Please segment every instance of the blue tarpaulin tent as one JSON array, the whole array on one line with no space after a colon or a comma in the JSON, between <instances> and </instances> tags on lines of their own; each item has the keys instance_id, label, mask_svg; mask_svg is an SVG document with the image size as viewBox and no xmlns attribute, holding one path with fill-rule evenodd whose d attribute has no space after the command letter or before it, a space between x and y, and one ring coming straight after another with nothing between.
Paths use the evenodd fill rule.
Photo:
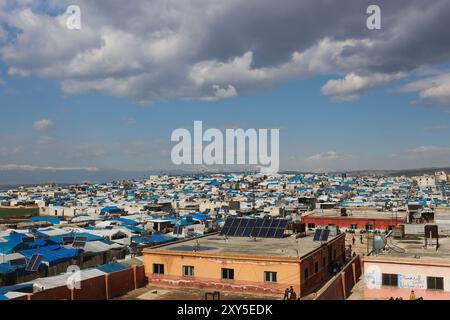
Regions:
<instances>
[{"instance_id":1,"label":"blue tarpaulin tent","mask_svg":"<svg viewBox=\"0 0 450 320\"><path fill-rule=\"evenodd\" d=\"M47 222L49 222L55 225L60 224L60 219L56 217L31 217L31 221L38 222L42 221Z\"/></svg>"},{"instance_id":2,"label":"blue tarpaulin tent","mask_svg":"<svg viewBox=\"0 0 450 320\"><path fill-rule=\"evenodd\" d=\"M38 238L34 238L34 242L24 243L23 244L22 239L30 236L12 231L9 236L4 236L3 239L7 241L3 242L0 242L0 252L4 254L9 254L21 250L33 248L46 245L46 241L42 239Z\"/></svg>"},{"instance_id":3,"label":"blue tarpaulin tent","mask_svg":"<svg viewBox=\"0 0 450 320\"><path fill-rule=\"evenodd\" d=\"M191 218L196 220L200 220L203 221L208 219L212 219L208 214L200 213L192 213L184 216L184 218Z\"/></svg>"},{"instance_id":4,"label":"blue tarpaulin tent","mask_svg":"<svg viewBox=\"0 0 450 320\"><path fill-rule=\"evenodd\" d=\"M59 244L63 244L64 242L64 237L86 237L87 239L87 241L95 241L102 240L105 238L88 233L67 233L69 234L53 236L48 238L48 241L52 243Z\"/></svg>"},{"instance_id":5,"label":"blue tarpaulin tent","mask_svg":"<svg viewBox=\"0 0 450 320\"><path fill-rule=\"evenodd\" d=\"M0 274L11 274L15 272L15 269L12 267L11 267L9 263L1 263L0 266Z\"/></svg>"},{"instance_id":6,"label":"blue tarpaulin tent","mask_svg":"<svg viewBox=\"0 0 450 320\"><path fill-rule=\"evenodd\" d=\"M176 238L164 235L159 234L155 234L150 237L133 237L132 240L133 242L138 243L150 243L148 244L157 243L162 243L169 242L175 240L176 240Z\"/></svg>"},{"instance_id":7,"label":"blue tarpaulin tent","mask_svg":"<svg viewBox=\"0 0 450 320\"><path fill-rule=\"evenodd\" d=\"M21 251L20 253L29 259L31 258L33 254L39 254L43 255L43 261L48 262L49 266L55 265L59 263L72 260L78 256L78 249L67 249L58 245L51 245L36 249L28 250Z\"/></svg>"},{"instance_id":8,"label":"blue tarpaulin tent","mask_svg":"<svg viewBox=\"0 0 450 320\"><path fill-rule=\"evenodd\" d=\"M122 222L121 223L129 225L136 225L140 223L136 221L131 219L124 218L120 217L122 218L115 218L111 220Z\"/></svg>"},{"instance_id":9,"label":"blue tarpaulin tent","mask_svg":"<svg viewBox=\"0 0 450 320\"><path fill-rule=\"evenodd\" d=\"M124 211L116 206L108 206L103 208L102 208L100 212L101 214L110 213L108 214L115 213L121 213Z\"/></svg>"}]
</instances>

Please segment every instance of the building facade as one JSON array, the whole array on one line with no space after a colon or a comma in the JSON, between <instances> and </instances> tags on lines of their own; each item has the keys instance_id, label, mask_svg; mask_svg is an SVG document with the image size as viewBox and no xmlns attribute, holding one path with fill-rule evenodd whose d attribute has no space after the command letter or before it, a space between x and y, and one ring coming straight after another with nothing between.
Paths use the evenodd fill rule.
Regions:
<instances>
[{"instance_id":1,"label":"building facade","mask_svg":"<svg viewBox=\"0 0 450 320\"><path fill-rule=\"evenodd\" d=\"M331 269L337 265L343 266L345 259L345 234L339 234L327 242L300 256L289 256L287 248L285 255L272 255L269 248L265 254L254 253L242 254L235 253L231 250L225 250L218 252L212 250L196 251L182 251L173 246L154 249L148 248L144 250L144 257L145 273L149 283L172 286L185 286L203 288L208 288L216 290L249 291L274 294L283 293L286 288L293 287L299 297L309 293L331 277ZM276 243L279 239L270 239L273 245L280 250Z\"/></svg>"}]
</instances>

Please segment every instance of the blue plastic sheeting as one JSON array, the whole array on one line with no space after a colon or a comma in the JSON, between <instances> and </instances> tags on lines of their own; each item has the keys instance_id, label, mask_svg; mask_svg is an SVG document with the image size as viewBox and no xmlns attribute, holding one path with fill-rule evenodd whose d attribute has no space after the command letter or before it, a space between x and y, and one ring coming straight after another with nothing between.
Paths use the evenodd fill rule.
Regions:
<instances>
[{"instance_id":1,"label":"blue plastic sheeting","mask_svg":"<svg viewBox=\"0 0 450 320\"><path fill-rule=\"evenodd\" d=\"M87 241L95 241L102 240L105 238L88 233L67 233L69 234L55 236L49 237L49 239L48 240L53 243L59 244L63 244L64 243L63 238L66 237L70 236L71 237L86 237L87 239Z\"/></svg>"},{"instance_id":2,"label":"blue plastic sheeting","mask_svg":"<svg viewBox=\"0 0 450 320\"><path fill-rule=\"evenodd\" d=\"M208 219L212 219L208 214L200 213L191 213L193 214L188 214L183 217L186 218L191 218L196 220L200 220L203 221Z\"/></svg>"},{"instance_id":3,"label":"blue plastic sheeting","mask_svg":"<svg viewBox=\"0 0 450 320\"><path fill-rule=\"evenodd\" d=\"M0 294L5 294L12 291L17 292L29 293L33 293L33 283L27 283L25 284L16 284L16 285L0 287Z\"/></svg>"},{"instance_id":4,"label":"blue plastic sheeting","mask_svg":"<svg viewBox=\"0 0 450 320\"><path fill-rule=\"evenodd\" d=\"M125 224L122 226L136 233L142 233L146 231L144 229L131 225Z\"/></svg>"},{"instance_id":5,"label":"blue plastic sheeting","mask_svg":"<svg viewBox=\"0 0 450 320\"><path fill-rule=\"evenodd\" d=\"M15 269L8 264L10 263L1 263L0 266L0 274L10 274L15 273Z\"/></svg>"},{"instance_id":6,"label":"blue plastic sheeting","mask_svg":"<svg viewBox=\"0 0 450 320\"><path fill-rule=\"evenodd\" d=\"M26 250L19 252L23 255L30 259L33 254L43 254L43 261L48 262L50 266L58 264L63 262L72 260L78 256L78 249L68 249L64 248L59 245L52 245L30 250Z\"/></svg>"},{"instance_id":7,"label":"blue plastic sheeting","mask_svg":"<svg viewBox=\"0 0 450 320\"><path fill-rule=\"evenodd\" d=\"M100 213L119 213L124 211L116 206L107 206L109 207L105 207L101 209Z\"/></svg>"},{"instance_id":8,"label":"blue plastic sheeting","mask_svg":"<svg viewBox=\"0 0 450 320\"><path fill-rule=\"evenodd\" d=\"M96 268L106 273L111 273L128 269L128 267L122 265L117 263L110 263L108 264L100 265L100 266Z\"/></svg>"},{"instance_id":9,"label":"blue plastic sheeting","mask_svg":"<svg viewBox=\"0 0 450 320\"><path fill-rule=\"evenodd\" d=\"M47 222L49 222L55 225L60 224L60 219L56 217L31 217L31 221L38 222L42 221Z\"/></svg>"},{"instance_id":10,"label":"blue plastic sheeting","mask_svg":"<svg viewBox=\"0 0 450 320\"><path fill-rule=\"evenodd\" d=\"M170 216L162 218L162 220L169 221L173 224L174 224L179 220L175 217L171 217ZM157 217L156 219L158 219Z\"/></svg>"},{"instance_id":11,"label":"blue plastic sheeting","mask_svg":"<svg viewBox=\"0 0 450 320\"><path fill-rule=\"evenodd\" d=\"M8 298L2 294L0 294L0 301L4 301L8 300Z\"/></svg>"},{"instance_id":12,"label":"blue plastic sheeting","mask_svg":"<svg viewBox=\"0 0 450 320\"><path fill-rule=\"evenodd\" d=\"M169 242L175 240L176 240L176 238L159 234L155 234L148 238L146 237L133 237L132 240L133 242L138 243L151 243L149 244L156 243L162 243Z\"/></svg>"},{"instance_id":13,"label":"blue plastic sheeting","mask_svg":"<svg viewBox=\"0 0 450 320\"><path fill-rule=\"evenodd\" d=\"M115 218L111 220L116 221L118 221L124 224L131 225L136 225L140 223L136 221L131 219L123 218Z\"/></svg>"},{"instance_id":14,"label":"blue plastic sheeting","mask_svg":"<svg viewBox=\"0 0 450 320\"><path fill-rule=\"evenodd\" d=\"M190 221L185 219L182 219L180 220L175 224L181 226L186 226L191 225L196 223L194 221Z\"/></svg>"},{"instance_id":15,"label":"blue plastic sheeting","mask_svg":"<svg viewBox=\"0 0 450 320\"><path fill-rule=\"evenodd\" d=\"M38 238L34 238L34 242L26 243L22 243L22 238L25 238L29 236L19 233L15 232L11 232L10 236L4 236L3 238L7 242L0 242L0 252L4 254L8 254L16 252L22 250L34 248L46 245L46 241L42 239Z\"/></svg>"},{"instance_id":16,"label":"blue plastic sheeting","mask_svg":"<svg viewBox=\"0 0 450 320\"><path fill-rule=\"evenodd\" d=\"M337 185L339 186L335 186L336 191L352 191L353 189L353 188L346 186L341 186Z\"/></svg>"}]
</instances>

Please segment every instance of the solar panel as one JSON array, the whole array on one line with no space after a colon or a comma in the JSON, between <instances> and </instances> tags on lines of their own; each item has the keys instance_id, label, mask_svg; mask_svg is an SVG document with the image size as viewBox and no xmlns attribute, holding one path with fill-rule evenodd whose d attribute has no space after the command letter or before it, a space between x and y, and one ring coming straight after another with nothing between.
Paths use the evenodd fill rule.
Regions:
<instances>
[{"instance_id":1,"label":"solar panel","mask_svg":"<svg viewBox=\"0 0 450 320\"><path fill-rule=\"evenodd\" d=\"M268 228L261 228L261 229L260 233L258 237L266 238L268 234L269 230Z\"/></svg>"},{"instance_id":2,"label":"solar panel","mask_svg":"<svg viewBox=\"0 0 450 320\"><path fill-rule=\"evenodd\" d=\"M244 229L243 237L247 237L251 236L251 231L252 233L253 228L248 228Z\"/></svg>"},{"instance_id":3,"label":"solar panel","mask_svg":"<svg viewBox=\"0 0 450 320\"><path fill-rule=\"evenodd\" d=\"M263 226L263 228L267 228L270 227L274 220L268 219L264 219L263 222L262 228Z\"/></svg>"},{"instance_id":4,"label":"solar panel","mask_svg":"<svg viewBox=\"0 0 450 320\"><path fill-rule=\"evenodd\" d=\"M28 271L33 272L37 271L43 259L43 255L39 254L33 254L27 265L25 270Z\"/></svg>"},{"instance_id":5,"label":"solar panel","mask_svg":"<svg viewBox=\"0 0 450 320\"><path fill-rule=\"evenodd\" d=\"M282 238L287 224L287 220L283 219L258 219L240 218L235 217L226 219L224 226L221 231L222 235L230 236L243 237L251 237L274 238Z\"/></svg>"},{"instance_id":6,"label":"solar panel","mask_svg":"<svg viewBox=\"0 0 450 320\"><path fill-rule=\"evenodd\" d=\"M87 241L87 237L85 236L77 236L76 238L75 236L73 243L73 247L78 247L83 248L85 245Z\"/></svg>"},{"instance_id":7,"label":"solar panel","mask_svg":"<svg viewBox=\"0 0 450 320\"><path fill-rule=\"evenodd\" d=\"M10 260L9 262L10 266L19 266L26 265L26 259L24 258L20 258L18 259Z\"/></svg>"},{"instance_id":8,"label":"solar panel","mask_svg":"<svg viewBox=\"0 0 450 320\"><path fill-rule=\"evenodd\" d=\"M244 233L245 229L245 228L240 227L236 229L235 237L236 236L242 237Z\"/></svg>"},{"instance_id":9,"label":"solar panel","mask_svg":"<svg viewBox=\"0 0 450 320\"><path fill-rule=\"evenodd\" d=\"M279 218L280 222L278 226L278 228L280 228L285 229L287 225L287 223L288 221L284 219L280 219Z\"/></svg>"},{"instance_id":10,"label":"solar panel","mask_svg":"<svg viewBox=\"0 0 450 320\"><path fill-rule=\"evenodd\" d=\"M21 239L22 243L32 243L34 242L34 238L30 237L24 237Z\"/></svg>"},{"instance_id":11,"label":"solar panel","mask_svg":"<svg viewBox=\"0 0 450 320\"><path fill-rule=\"evenodd\" d=\"M321 235L320 240L321 241L326 242L328 239L330 232L330 230L326 229L324 229Z\"/></svg>"},{"instance_id":12,"label":"solar panel","mask_svg":"<svg viewBox=\"0 0 450 320\"><path fill-rule=\"evenodd\" d=\"M221 234L224 235L228 235L229 231L229 226L224 226L221 231Z\"/></svg>"},{"instance_id":13,"label":"solar panel","mask_svg":"<svg viewBox=\"0 0 450 320\"><path fill-rule=\"evenodd\" d=\"M231 226L232 227L237 227L240 223L240 221L241 219L234 218L232 221Z\"/></svg>"},{"instance_id":14,"label":"solar panel","mask_svg":"<svg viewBox=\"0 0 450 320\"><path fill-rule=\"evenodd\" d=\"M254 227L256 222L255 219L247 219L249 220L247 226L247 228L252 228Z\"/></svg>"},{"instance_id":15,"label":"solar panel","mask_svg":"<svg viewBox=\"0 0 450 320\"><path fill-rule=\"evenodd\" d=\"M276 229L274 236L274 238L282 238L284 234L284 229Z\"/></svg>"},{"instance_id":16,"label":"solar panel","mask_svg":"<svg viewBox=\"0 0 450 320\"><path fill-rule=\"evenodd\" d=\"M271 238L275 238L277 236L275 236L277 229L278 228L269 228L267 235L267 237Z\"/></svg>"},{"instance_id":17,"label":"solar panel","mask_svg":"<svg viewBox=\"0 0 450 320\"><path fill-rule=\"evenodd\" d=\"M65 236L67 237L63 237L63 243L66 244L72 243L74 241L74 237L72 236Z\"/></svg>"},{"instance_id":18,"label":"solar panel","mask_svg":"<svg viewBox=\"0 0 450 320\"><path fill-rule=\"evenodd\" d=\"M320 241L322 232L324 230L320 229L316 229L315 232L313 239L313 241Z\"/></svg>"},{"instance_id":19,"label":"solar panel","mask_svg":"<svg viewBox=\"0 0 450 320\"><path fill-rule=\"evenodd\" d=\"M260 228L263 224L263 220L261 219L257 219L256 218L254 227L258 227Z\"/></svg>"}]
</instances>

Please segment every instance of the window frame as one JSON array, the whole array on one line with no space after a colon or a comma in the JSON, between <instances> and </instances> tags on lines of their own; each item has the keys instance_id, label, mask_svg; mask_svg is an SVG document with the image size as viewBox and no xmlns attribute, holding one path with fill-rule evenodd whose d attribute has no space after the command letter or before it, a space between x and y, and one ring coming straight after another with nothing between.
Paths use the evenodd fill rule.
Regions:
<instances>
[{"instance_id":1,"label":"window frame","mask_svg":"<svg viewBox=\"0 0 450 320\"><path fill-rule=\"evenodd\" d=\"M165 274L164 265L164 264L157 263L153 263L153 274L165 275L163 274Z\"/></svg>"},{"instance_id":2,"label":"window frame","mask_svg":"<svg viewBox=\"0 0 450 320\"><path fill-rule=\"evenodd\" d=\"M277 276L277 272L271 271L264 271L264 282L269 283L277 283L278 281ZM269 280L268 278L269 275Z\"/></svg>"},{"instance_id":3,"label":"window frame","mask_svg":"<svg viewBox=\"0 0 450 320\"><path fill-rule=\"evenodd\" d=\"M230 268L222 268L221 271L221 279L224 280L234 280L234 269ZM226 278L225 276L226 274ZM231 278L230 276L231 274Z\"/></svg>"},{"instance_id":4,"label":"window frame","mask_svg":"<svg viewBox=\"0 0 450 320\"><path fill-rule=\"evenodd\" d=\"M382 286L397 287L398 287L398 281L399 275L397 274L382 273ZM395 281L393 280L394 278L395 280Z\"/></svg>"},{"instance_id":5,"label":"window frame","mask_svg":"<svg viewBox=\"0 0 450 320\"><path fill-rule=\"evenodd\" d=\"M439 277L427 276L427 290L436 290L443 291L444 289L444 277ZM430 287L430 281L433 281L433 287ZM438 284L442 285L438 288ZM440 283L437 282L439 281Z\"/></svg>"},{"instance_id":6,"label":"window frame","mask_svg":"<svg viewBox=\"0 0 450 320\"><path fill-rule=\"evenodd\" d=\"M182 268L182 276L185 277L194 277L195 273L195 267L190 265L183 265ZM187 273L186 273L186 270L192 271Z\"/></svg>"}]
</instances>

